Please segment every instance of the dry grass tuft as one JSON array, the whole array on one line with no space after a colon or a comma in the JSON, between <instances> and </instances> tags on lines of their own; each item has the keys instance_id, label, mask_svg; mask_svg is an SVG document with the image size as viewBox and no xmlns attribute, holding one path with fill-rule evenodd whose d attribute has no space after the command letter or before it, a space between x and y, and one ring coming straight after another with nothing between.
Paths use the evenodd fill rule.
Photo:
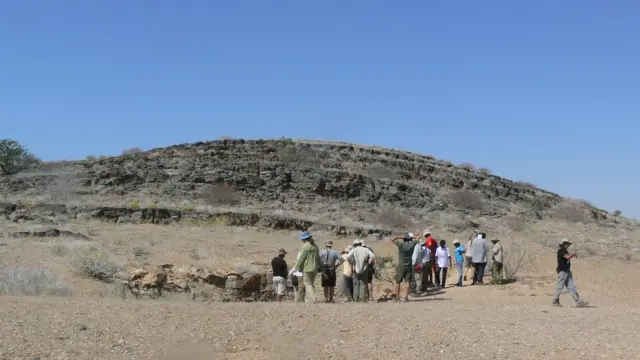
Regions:
<instances>
[{"instance_id":1,"label":"dry grass tuft","mask_svg":"<svg viewBox=\"0 0 640 360\"><path fill-rule=\"evenodd\" d=\"M43 295L54 296L69 296L73 293L71 287L62 280L59 276L48 269L38 268L17 268L15 269L4 269L0 270L0 295L9 296L39 296Z\"/></svg>"},{"instance_id":2,"label":"dry grass tuft","mask_svg":"<svg viewBox=\"0 0 640 360\"><path fill-rule=\"evenodd\" d=\"M119 271L121 267L104 252L94 249L79 249L74 252L71 261L71 265L73 270L78 273L95 279L107 282L111 282L113 278Z\"/></svg>"},{"instance_id":3,"label":"dry grass tuft","mask_svg":"<svg viewBox=\"0 0 640 360\"><path fill-rule=\"evenodd\" d=\"M404 231L411 228L415 227L415 221L410 217L402 212L390 209L386 209L379 212L376 222L377 224L387 228L394 229L398 229Z\"/></svg>"}]
</instances>

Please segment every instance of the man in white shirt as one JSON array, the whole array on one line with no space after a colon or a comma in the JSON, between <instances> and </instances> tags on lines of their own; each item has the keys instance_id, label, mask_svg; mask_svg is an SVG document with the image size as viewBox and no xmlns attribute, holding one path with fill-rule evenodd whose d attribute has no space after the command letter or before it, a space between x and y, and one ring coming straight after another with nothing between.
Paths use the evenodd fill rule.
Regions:
<instances>
[{"instance_id":1,"label":"man in white shirt","mask_svg":"<svg viewBox=\"0 0 640 360\"><path fill-rule=\"evenodd\" d=\"M362 247L362 240L356 239L353 244L353 248L347 256L347 261L352 265L353 275L353 289L354 301L358 302L360 301L364 302L368 301L369 296L368 293L367 278L370 271L370 267L372 266L375 259L374 253L366 247Z\"/></svg>"},{"instance_id":2,"label":"man in white shirt","mask_svg":"<svg viewBox=\"0 0 640 360\"><path fill-rule=\"evenodd\" d=\"M451 264L451 256L449 248L446 246L446 242L443 238L439 243L439 247L437 249L435 254L437 267L436 270L436 286L443 288L445 287L448 270Z\"/></svg>"}]
</instances>

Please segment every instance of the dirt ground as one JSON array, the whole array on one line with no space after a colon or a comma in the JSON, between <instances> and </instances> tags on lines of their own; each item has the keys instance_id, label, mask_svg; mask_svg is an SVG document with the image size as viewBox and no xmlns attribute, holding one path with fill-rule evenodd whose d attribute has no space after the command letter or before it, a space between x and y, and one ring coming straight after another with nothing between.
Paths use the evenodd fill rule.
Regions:
<instances>
[{"instance_id":1,"label":"dirt ground","mask_svg":"<svg viewBox=\"0 0 640 360\"><path fill-rule=\"evenodd\" d=\"M555 277L555 248L531 242L528 246L528 261L522 268L517 281L509 285L450 287L406 303L328 304L195 302L179 296L153 300L122 299L108 290L110 285L75 274L69 264L74 249L91 246L107 253L118 263L132 268L146 262L153 264L191 264L230 270L249 266L261 268L266 266L280 247L289 250L288 262L292 264L299 245L296 233L262 232L239 228L136 225L107 225L103 223L74 223L68 228L90 235L93 241L64 239L0 238L0 269L43 268L60 275L73 289L72 295L56 297L0 296L0 359L299 359L420 358L461 359L471 357L493 359L613 359L634 357L640 349L634 329L640 321L637 276L638 264L622 254L601 256L597 253L580 257L572 262L576 282L582 297L592 303L590 308L573 308L570 294L562 295L563 308L550 307ZM379 256L394 255L393 244L371 240L370 244ZM2 223L4 232L23 230L23 225ZM375 289L378 294L391 284L378 282ZM345 246L354 239L334 239L338 246ZM330 237L316 233L319 243ZM454 283L455 269L448 282Z\"/></svg>"}]
</instances>

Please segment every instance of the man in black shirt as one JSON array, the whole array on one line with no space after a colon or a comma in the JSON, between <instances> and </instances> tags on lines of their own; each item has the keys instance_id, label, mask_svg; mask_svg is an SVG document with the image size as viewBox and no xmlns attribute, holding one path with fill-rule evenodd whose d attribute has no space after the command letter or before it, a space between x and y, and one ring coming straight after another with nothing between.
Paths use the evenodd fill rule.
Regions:
<instances>
[{"instance_id":1,"label":"man in black shirt","mask_svg":"<svg viewBox=\"0 0 640 360\"><path fill-rule=\"evenodd\" d=\"M271 261L273 276L273 285L276 292L276 301L280 302L282 300L282 296L286 294L287 281L288 273L287 264L284 258L287 252L283 249L280 249L277 257L273 258L272 263Z\"/></svg>"},{"instance_id":2,"label":"man in black shirt","mask_svg":"<svg viewBox=\"0 0 640 360\"><path fill-rule=\"evenodd\" d=\"M556 289L553 300L553 306L560 307L559 298L565 286L574 299L577 307L584 307L589 304L585 301L581 301L573 279L570 267L571 266L570 261L573 257L577 258L577 254L573 253L569 253L568 248L572 243L564 238L559 247L557 254L557 268L556 270L558 274Z\"/></svg>"}]
</instances>

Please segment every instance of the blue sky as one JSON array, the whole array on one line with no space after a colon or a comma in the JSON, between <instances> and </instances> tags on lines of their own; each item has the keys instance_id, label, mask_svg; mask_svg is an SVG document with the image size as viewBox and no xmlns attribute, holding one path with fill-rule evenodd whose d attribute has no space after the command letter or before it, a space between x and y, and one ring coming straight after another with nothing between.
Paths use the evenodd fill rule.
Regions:
<instances>
[{"instance_id":1,"label":"blue sky","mask_svg":"<svg viewBox=\"0 0 640 360\"><path fill-rule=\"evenodd\" d=\"M636 164L640 149L640 1L527 1L433 0L411 1L146 1L40 1L28 0L0 2L0 137L13 137L45 160L76 159L92 155L112 155L132 147L150 148L229 136L244 138L288 137L347 141L416 151L456 162L469 162L492 169L496 175L530 182L563 195L586 199L609 210L621 209L626 216L640 217L640 169Z\"/></svg>"}]
</instances>

